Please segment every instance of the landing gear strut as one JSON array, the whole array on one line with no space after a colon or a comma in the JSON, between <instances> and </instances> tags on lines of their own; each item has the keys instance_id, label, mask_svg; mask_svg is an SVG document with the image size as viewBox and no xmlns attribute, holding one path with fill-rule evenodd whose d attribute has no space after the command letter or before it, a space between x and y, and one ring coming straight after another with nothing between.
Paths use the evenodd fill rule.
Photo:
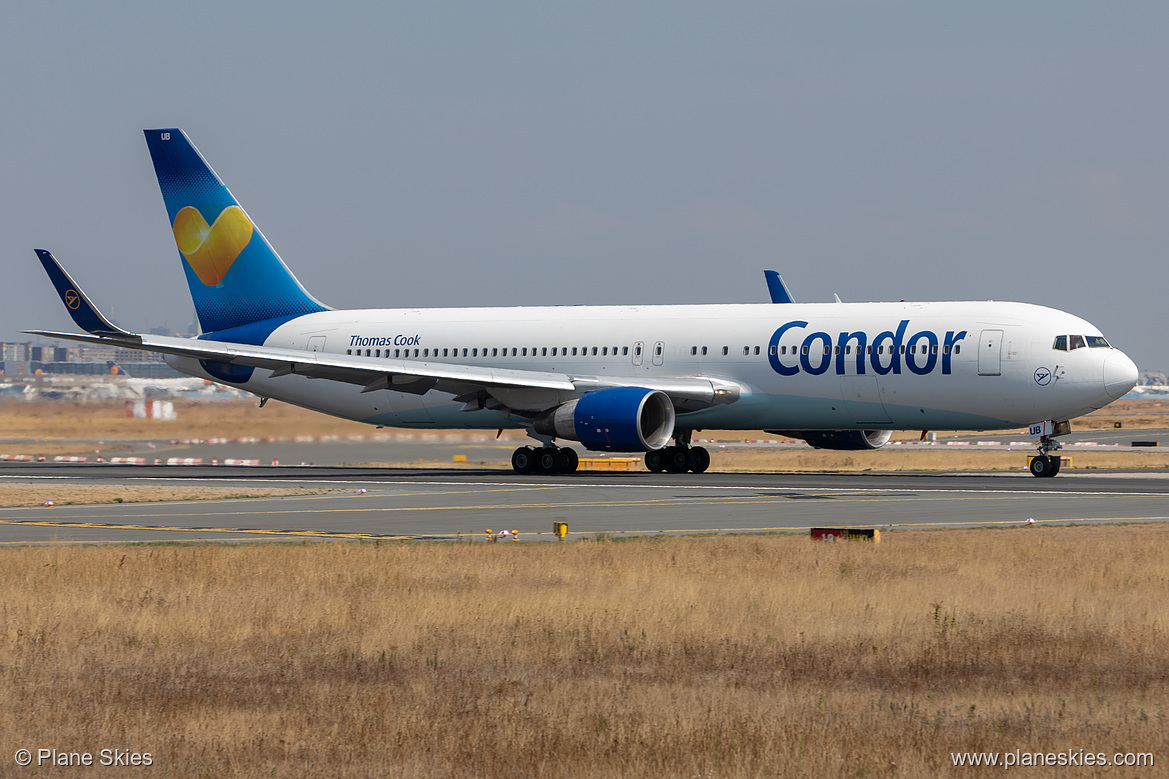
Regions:
<instances>
[{"instance_id":1,"label":"landing gear strut","mask_svg":"<svg viewBox=\"0 0 1169 779\"><path fill-rule=\"evenodd\" d=\"M1057 455L1053 456L1049 452L1058 451L1063 446L1052 435L1042 435L1038 447L1039 454L1030 460L1029 469L1033 476L1041 478L1048 478L1053 477L1059 472L1061 465L1061 457Z\"/></svg>"},{"instance_id":2,"label":"landing gear strut","mask_svg":"<svg viewBox=\"0 0 1169 779\"><path fill-rule=\"evenodd\" d=\"M544 475L552 475L560 473L572 473L577 470L579 462L578 455L573 449L548 446L537 448L524 446L516 449L512 456L512 466L515 472L522 474L538 473Z\"/></svg>"}]
</instances>

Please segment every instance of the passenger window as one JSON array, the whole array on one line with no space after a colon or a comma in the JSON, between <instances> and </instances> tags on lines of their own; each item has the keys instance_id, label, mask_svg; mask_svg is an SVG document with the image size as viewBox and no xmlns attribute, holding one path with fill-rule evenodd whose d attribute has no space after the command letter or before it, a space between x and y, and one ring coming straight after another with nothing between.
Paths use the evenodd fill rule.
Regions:
<instances>
[{"instance_id":1,"label":"passenger window","mask_svg":"<svg viewBox=\"0 0 1169 779\"><path fill-rule=\"evenodd\" d=\"M415 348L413 353L414 357L418 357L419 355L419 349Z\"/></svg>"},{"instance_id":2,"label":"passenger window","mask_svg":"<svg viewBox=\"0 0 1169 779\"><path fill-rule=\"evenodd\" d=\"M1083 336L1079 335L1072 335L1069 337L1070 347L1071 350L1082 348L1086 346Z\"/></svg>"},{"instance_id":3,"label":"passenger window","mask_svg":"<svg viewBox=\"0 0 1169 779\"><path fill-rule=\"evenodd\" d=\"M629 352L629 348L630 347L626 346L622 348L622 356L628 356Z\"/></svg>"},{"instance_id":4,"label":"passenger window","mask_svg":"<svg viewBox=\"0 0 1169 779\"><path fill-rule=\"evenodd\" d=\"M602 356L607 356L608 351L608 347L602 347Z\"/></svg>"},{"instance_id":5,"label":"passenger window","mask_svg":"<svg viewBox=\"0 0 1169 779\"><path fill-rule=\"evenodd\" d=\"M777 353L777 348L775 345L771 345L769 349L769 355L774 357Z\"/></svg>"},{"instance_id":6,"label":"passenger window","mask_svg":"<svg viewBox=\"0 0 1169 779\"><path fill-rule=\"evenodd\" d=\"M639 356L640 357L642 353L642 346L639 344L635 346L635 356Z\"/></svg>"},{"instance_id":7,"label":"passenger window","mask_svg":"<svg viewBox=\"0 0 1169 779\"><path fill-rule=\"evenodd\" d=\"M697 355L697 347L692 345L691 350L691 354L695 356Z\"/></svg>"},{"instance_id":8,"label":"passenger window","mask_svg":"<svg viewBox=\"0 0 1169 779\"><path fill-rule=\"evenodd\" d=\"M659 344L655 346L655 355L660 356L661 356L663 351L663 347L659 342Z\"/></svg>"},{"instance_id":9,"label":"passenger window","mask_svg":"<svg viewBox=\"0 0 1169 779\"><path fill-rule=\"evenodd\" d=\"M938 354L938 345L936 344L932 344L934 345L930 345L930 353L934 355Z\"/></svg>"},{"instance_id":10,"label":"passenger window","mask_svg":"<svg viewBox=\"0 0 1169 779\"><path fill-rule=\"evenodd\" d=\"M542 351L542 355L540 356L547 356L548 354L548 348L543 346Z\"/></svg>"},{"instance_id":11,"label":"passenger window","mask_svg":"<svg viewBox=\"0 0 1169 779\"><path fill-rule=\"evenodd\" d=\"M511 350L511 356L515 357L518 356L518 348L514 347Z\"/></svg>"},{"instance_id":12,"label":"passenger window","mask_svg":"<svg viewBox=\"0 0 1169 779\"><path fill-rule=\"evenodd\" d=\"M374 357L380 357L381 355L381 350L376 348Z\"/></svg>"},{"instance_id":13,"label":"passenger window","mask_svg":"<svg viewBox=\"0 0 1169 779\"><path fill-rule=\"evenodd\" d=\"M809 347L807 345L803 345L801 350L801 354L807 356L809 351Z\"/></svg>"},{"instance_id":14,"label":"passenger window","mask_svg":"<svg viewBox=\"0 0 1169 779\"><path fill-rule=\"evenodd\" d=\"M759 356L760 352L760 347L755 345L754 350L754 354Z\"/></svg>"},{"instance_id":15,"label":"passenger window","mask_svg":"<svg viewBox=\"0 0 1169 779\"><path fill-rule=\"evenodd\" d=\"M959 344L955 344L954 349L954 354L958 354L960 353L961 345Z\"/></svg>"},{"instance_id":16,"label":"passenger window","mask_svg":"<svg viewBox=\"0 0 1169 779\"><path fill-rule=\"evenodd\" d=\"M479 349L476 348L472 349L472 356L478 357L478 350Z\"/></svg>"},{"instance_id":17,"label":"passenger window","mask_svg":"<svg viewBox=\"0 0 1169 779\"><path fill-rule=\"evenodd\" d=\"M837 344L834 348L834 353L838 355L839 355L840 351L840 347Z\"/></svg>"},{"instance_id":18,"label":"passenger window","mask_svg":"<svg viewBox=\"0 0 1169 779\"><path fill-rule=\"evenodd\" d=\"M423 357L429 357L429 349L424 349Z\"/></svg>"},{"instance_id":19,"label":"passenger window","mask_svg":"<svg viewBox=\"0 0 1169 779\"><path fill-rule=\"evenodd\" d=\"M845 348L845 354L847 355L851 355L851 345L846 345Z\"/></svg>"},{"instance_id":20,"label":"passenger window","mask_svg":"<svg viewBox=\"0 0 1169 779\"><path fill-rule=\"evenodd\" d=\"M749 347L745 346L743 348L743 354L744 356L748 356L750 352L750 351Z\"/></svg>"},{"instance_id":21,"label":"passenger window","mask_svg":"<svg viewBox=\"0 0 1169 779\"><path fill-rule=\"evenodd\" d=\"M872 346L871 344L866 346L866 354L870 356L871 356L872 352Z\"/></svg>"},{"instance_id":22,"label":"passenger window","mask_svg":"<svg viewBox=\"0 0 1169 779\"><path fill-rule=\"evenodd\" d=\"M593 348L592 346L592 355L595 356L598 354L598 348L594 346Z\"/></svg>"},{"instance_id":23,"label":"passenger window","mask_svg":"<svg viewBox=\"0 0 1169 779\"><path fill-rule=\"evenodd\" d=\"M951 350L950 345L946 343L943 350L943 354L949 354Z\"/></svg>"},{"instance_id":24,"label":"passenger window","mask_svg":"<svg viewBox=\"0 0 1169 779\"><path fill-rule=\"evenodd\" d=\"M352 355L352 349L347 349L346 354L348 355Z\"/></svg>"},{"instance_id":25,"label":"passenger window","mask_svg":"<svg viewBox=\"0 0 1169 779\"><path fill-rule=\"evenodd\" d=\"M825 354L823 355L829 355L831 352L829 345L825 344L823 353Z\"/></svg>"},{"instance_id":26,"label":"passenger window","mask_svg":"<svg viewBox=\"0 0 1169 779\"><path fill-rule=\"evenodd\" d=\"M572 356L577 356L578 348L576 347L572 347Z\"/></svg>"},{"instance_id":27,"label":"passenger window","mask_svg":"<svg viewBox=\"0 0 1169 779\"><path fill-rule=\"evenodd\" d=\"M552 350L552 356L557 356L558 347L553 347Z\"/></svg>"},{"instance_id":28,"label":"passenger window","mask_svg":"<svg viewBox=\"0 0 1169 779\"><path fill-rule=\"evenodd\" d=\"M725 356L729 354L729 347L725 346L723 347L722 348L722 354Z\"/></svg>"}]
</instances>

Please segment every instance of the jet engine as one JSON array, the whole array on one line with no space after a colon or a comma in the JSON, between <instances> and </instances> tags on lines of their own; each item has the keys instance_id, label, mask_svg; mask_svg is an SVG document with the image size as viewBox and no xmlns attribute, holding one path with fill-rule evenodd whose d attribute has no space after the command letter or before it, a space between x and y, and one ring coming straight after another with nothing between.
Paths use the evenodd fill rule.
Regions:
<instances>
[{"instance_id":1,"label":"jet engine","mask_svg":"<svg viewBox=\"0 0 1169 779\"><path fill-rule=\"evenodd\" d=\"M548 411L534 420L533 430L538 434L578 441L590 451L641 452L662 449L672 437L675 423L675 411L669 396L661 391L637 387L620 387L593 391Z\"/></svg>"},{"instance_id":2,"label":"jet engine","mask_svg":"<svg viewBox=\"0 0 1169 779\"><path fill-rule=\"evenodd\" d=\"M892 434L892 430L837 430L833 431L764 431L805 440L812 448L836 450L874 450L882 447L890 441Z\"/></svg>"}]
</instances>

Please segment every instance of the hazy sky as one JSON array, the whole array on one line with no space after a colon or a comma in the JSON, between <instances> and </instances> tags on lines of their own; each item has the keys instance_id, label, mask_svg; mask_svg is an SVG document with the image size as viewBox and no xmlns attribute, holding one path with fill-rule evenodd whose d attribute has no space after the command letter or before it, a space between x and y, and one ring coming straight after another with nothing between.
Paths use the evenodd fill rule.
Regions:
<instances>
[{"instance_id":1,"label":"hazy sky","mask_svg":"<svg viewBox=\"0 0 1169 779\"><path fill-rule=\"evenodd\" d=\"M5 272L0 294L0 340L25 340L21 328L74 329L31 249L50 248L105 310L130 329L190 323L192 308L142 133L143 128L179 126L187 132L308 290L334 307L741 302L767 301L762 269L777 268L801 301L1000 299L1042 303L1086 317L1145 369L1167 370L1165 303L1169 282L1169 3L989 2L456 3L14 2L0 9L0 242Z\"/></svg>"}]
</instances>

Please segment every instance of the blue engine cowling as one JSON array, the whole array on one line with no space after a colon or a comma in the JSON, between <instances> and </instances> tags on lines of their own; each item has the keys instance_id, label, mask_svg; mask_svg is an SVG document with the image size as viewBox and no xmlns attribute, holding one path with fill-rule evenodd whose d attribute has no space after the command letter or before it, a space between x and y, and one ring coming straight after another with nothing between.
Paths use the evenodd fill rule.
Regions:
<instances>
[{"instance_id":1,"label":"blue engine cowling","mask_svg":"<svg viewBox=\"0 0 1169 779\"><path fill-rule=\"evenodd\" d=\"M664 392L637 387L622 387L594 391L561 405L534 420L534 432L544 435L578 441L590 451L641 452L659 449L665 446L673 435L675 414L672 402Z\"/></svg>"},{"instance_id":2,"label":"blue engine cowling","mask_svg":"<svg viewBox=\"0 0 1169 779\"><path fill-rule=\"evenodd\" d=\"M765 431L805 440L811 447L819 449L842 450L874 450L882 447L891 439L892 431L888 430L838 430L836 431Z\"/></svg>"}]
</instances>

